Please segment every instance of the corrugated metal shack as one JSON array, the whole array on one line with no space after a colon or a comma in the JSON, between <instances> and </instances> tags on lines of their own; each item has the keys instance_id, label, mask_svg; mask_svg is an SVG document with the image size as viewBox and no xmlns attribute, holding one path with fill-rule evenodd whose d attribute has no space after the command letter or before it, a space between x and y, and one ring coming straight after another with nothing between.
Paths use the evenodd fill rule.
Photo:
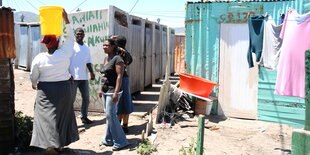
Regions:
<instances>
[{"instance_id":1,"label":"corrugated metal shack","mask_svg":"<svg viewBox=\"0 0 310 155\"><path fill-rule=\"evenodd\" d=\"M43 51L47 51L46 47L39 42L41 41L40 24L38 23L34 23L16 22L15 25L15 36L16 50L17 56L14 63L15 67L15 68L20 67L21 67L27 70L30 70L32 61L37 54Z\"/></svg>"},{"instance_id":2,"label":"corrugated metal shack","mask_svg":"<svg viewBox=\"0 0 310 155\"><path fill-rule=\"evenodd\" d=\"M152 73L155 69L153 71L152 66L152 64L155 64L155 59L153 59L153 54L155 54L153 48L153 36L154 22L148 21L146 19L145 24L145 43L143 55L144 61L144 67L145 65L144 72L144 87L145 87L152 84L153 79L154 79L155 82L155 77L153 78L152 77L154 73Z\"/></svg>"},{"instance_id":3,"label":"corrugated metal shack","mask_svg":"<svg viewBox=\"0 0 310 155\"><path fill-rule=\"evenodd\" d=\"M272 1L268 0L246 0L240 1L210 0L210 1L194 3L188 2L186 8L186 18L185 22L186 30L186 72L195 75L220 83L220 86L214 89L212 95L218 97L218 105L213 107L213 113L230 117L248 118L287 124L299 128L303 127L305 115L304 112L305 108L304 99L293 97L274 95L274 89L276 77L276 71L267 70L266 68L256 66L250 69L247 64L246 55L249 43L249 38L247 20L249 14L257 15L264 14L270 14L275 20L278 19L281 13L285 13L290 8L294 9L301 14L309 12L310 6L310 2L306 0L287 0L283 1L277 0Z\"/></svg>"},{"instance_id":4,"label":"corrugated metal shack","mask_svg":"<svg viewBox=\"0 0 310 155\"><path fill-rule=\"evenodd\" d=\"M162 38L161 31L163 30L161 29L160 24L156 23L154 24L153 35L154 33L153 40L153 50L155 54L155 64L151 66L155 66L155 70L153 70L155 77L152 79L160 79L158 78L162 77L161 70L161 64L162 60L161 56L162 40L161 42Z\"/></svg>"},{"instance_id":5,"label":"corrugated metal shack","mask_svg":"<svg viewBox=\"0 0 310 155\"><path fill-rule=\"evenodd\" d=\"M14 81L14 76L12 63L11 59L16 57L15 51L14 28L14 21L12 9L8 8L0 7L0 66L0 113L0 154L6 154L12 150L14 143L15 132L14 125L14 115L15 111L14 98L14 88L15 90Z\"/></svg>"},{"instance_id":6,"label":"corrugated metal shack","mask_svg":"<svg viewBox=\"0 0 310 155\"><path fill-rule=\"evenodd\" d=\"M161 61L162 50L165 53L171 50L167 50L167 39L168 35L166 31L168 27L164 25L160 25L154 22L148 21L139 17L131 15L120 9L110 5L109 9L95 10L69 14L69 19L73 27L73 28L82 27L85 31L85 36L84 41L90 47L93 63L96 73L96 78L94 81L90 81L90 87L91 103L89 107L89 111L102 111L102 102L98 97L97 92L100 91L100 76L99 72L100 66L103 62L105 55L102 46L103 41L112 35L124 35L127 39L126 47L133 57L133 63L128 67L128 71L130 79L132 93L136 92L143 91L144 87L149 85L157 79L162 78L164 74L160 69L161 69L163 63L167 64L167 60ZM80 107L81 102L78 96L74 107ZM174 33L169 35L174 41ZM170 44L175 44L171 40ZM160 46L165 43L164 47ZM172 32L175 30L170 28ZM159 36L159 34L166 37ZM173 45L169 47L175 47ZM159 70L161 74L158 73Z\"/></svg>"},{"instance_id":7,"label":"corrugated metal shack","mask_svg":"<svg viewBox=\"0 0 310 155\"><path fill-rule=\"evenodd\" d=\"M183 34L176 34L175 37L175 44L176 48L175 46L174 61L174 67L175 73L184 73L185 71L185 35Z\"/></svg>"},{"instance_id":8,"label":"corrugated metal shack","mask_svg":"<svg viewBox=\"0 0 310 155\"><path fill-rule=\"evenodd\" d=\"M170 74L172 74L176 71L174 69L174 65L175 49L176 46L175 41L175 30L171 28L169 28L167 39L168 37L170 41L169 45L170 46L166 48L169 48L168 51L170 55Z\"/></svg>"}]
</instances>

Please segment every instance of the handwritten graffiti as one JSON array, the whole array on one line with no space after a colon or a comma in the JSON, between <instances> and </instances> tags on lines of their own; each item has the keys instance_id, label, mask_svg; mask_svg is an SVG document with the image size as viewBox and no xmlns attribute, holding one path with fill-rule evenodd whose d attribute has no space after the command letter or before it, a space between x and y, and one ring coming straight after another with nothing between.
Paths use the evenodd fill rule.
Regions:
<instances>
[{"instance_id":1,"label":"handwritten graffiti","mask_svg":"<svg viewBox=\"0 0 310 155\"><path fill-rule=\"evenodd\" d=\"M98 100L99 99L98 96L98 92L100 92L101 80L100 72L101 64L93 64L93 70L94 70L96 75L94 80L89 80L89 91L90 95L94 97L94 98Z\"/></svg>"},{"instance_id":2,"label":"handwritten graffiti","mask_svg":"<svg viewBox=\"0 0 310 155\"><path fill-rule=\"evenodd\" d=\"M71 20L73 23L74 24L78 23L78 24L87 22L88 21L96 19L99 20L103 19L102 12L103 14L103 11L97 10L95 11L90 11L86 12L81 15L80 13L79 16L73 16L72 15Z\"/></svg>"},{"instance_id":3,"label":"handwritten graffiti","mask_svg":"<svg viewBox=\"0 0 310 155\"><path fill-rule=\"evenodd\" d=\"M87 39L83 41L88 44L89 47L93 47L97 44L103 43L104 41L105 40L109 38L109 36L97 36L91 35L86 37L88 38Z\"/></svg>"},{"instance_id":4,"label":"handwritten graffiti","mask_svg":"<svg viewBox=\"0 0 310 155\"><path fill-rule=\"evenodd\" d=\"M83 28L86 34L87 33L94 32L98 32L102 31L107 30L108 26L108 22L102 22L100 23L92 24Z\"/></svg>"},{"instance_id":5,"label":"handwritten graffiti","mask_svg":"<svg viewBox=\"0 0 310 155\"><path fill-rule=\"evenodd\" d=\"M220 22L218 23L247 23L248 17L251 14L252 15L256 14L253 12L240 12L236 13L232 13L224 14L220 15Z\"/></svg>"}]
</instances>

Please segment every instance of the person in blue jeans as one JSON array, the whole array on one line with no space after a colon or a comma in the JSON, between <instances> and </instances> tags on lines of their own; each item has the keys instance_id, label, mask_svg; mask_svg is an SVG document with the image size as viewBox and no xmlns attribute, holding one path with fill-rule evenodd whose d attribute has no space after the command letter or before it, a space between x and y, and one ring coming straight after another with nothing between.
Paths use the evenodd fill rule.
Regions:
<instances>
[{"instance_id":1,"label":"person in blue jeans","mask_svg":"<svg viewBox=\"0 0 310 155\"><path fill-rule=\"evenodd\" d=\"M73 46L74 52L72 58L71 56L70 68L70 72L72 76L73 80L73 102L75 101L77 90L77 88L79 88L81 95L82 99L81 110L81 119L82 123L86 124L90 124L93 122L92 121L88 119L88 107L90 102L89 99L89 90L88 77L87 68L90 74L90 80L94 80L95 79L95 75L92 67L90 51L89 47L85 44L84 44L83 40L85 35L83 28L77 28L75 31L75 39L74 48Z\"/></svg>"},{"instance_id":2,"label":"person in blue jeans","mask_svg":"<svg viewBox=\"0 0 310 155\"><path fill-rule=\"evenodd\" d=\"M119 47L118 50L118 55L120 55L124 61L125 65L125 66L122 83L122 87L123 93L118 104L117 114L120 122L123 123L122 127L125 133L128 133L129 131L128 126L129 118L129 114L132 113L134 109L134 104L133 106L132 99L130 89L129 77L127 73L127 69L126 69L132 62L132 58L129 52L125 49L126 43L126 37L117 35L115 36L110 37L115 40L115 44Z\"/></svg>"},{"instance_id":3,"label":"person in blue jeans","mask_svg":"<svg viewBox=\"0 0 310 155\"><path fill-rule=\"evenodd\" d=\"M101 92L99 95L102 99L104 107L106 111L106 134L102 141L102 145L109 146L113 146L113 151L119 150L129 145L124 132L117 117L117 105L120 98L122 94L121 88L124 69L124 62L122 58L117 54L117 47L113 39L107 39L103 44L104 51L108 56L105 57L103 66L101 68L100 72L102 76L101 85L102 83Z\"/></svg>"}]
</instances>

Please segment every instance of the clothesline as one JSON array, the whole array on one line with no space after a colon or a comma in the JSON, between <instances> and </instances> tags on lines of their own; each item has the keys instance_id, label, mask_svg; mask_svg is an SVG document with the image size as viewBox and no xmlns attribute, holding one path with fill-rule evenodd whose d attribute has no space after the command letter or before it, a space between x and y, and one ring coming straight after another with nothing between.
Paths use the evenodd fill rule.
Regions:
<instances>
[{"instance_id":1,"label":"clothesline","mask_svg":"<svg viewBox=\"0 0 310 155\"><path fill-rule=\"evenodd\" d=\"M284 21L282 22L287 21L291 21L306 22L310 22L310 20L308 21L293 20L287 20L273 19L250 19L253 20L258 20L256 21L263 20L267 20L280 21ZM249 19L241 19L235 18L231 18L232 21L233 19L232 23L236 21L237 20L244 20L242 21L247 20ZM194 20L201 21L201 19L187 19L184 21L190 20ZM230 18L226 18L229 20L230 20ZM218 19L223 20L221 18ZM205 20L208 18L204 19ZM214 19L216 18L211 18Z\"/></svg>"}]
</instances>

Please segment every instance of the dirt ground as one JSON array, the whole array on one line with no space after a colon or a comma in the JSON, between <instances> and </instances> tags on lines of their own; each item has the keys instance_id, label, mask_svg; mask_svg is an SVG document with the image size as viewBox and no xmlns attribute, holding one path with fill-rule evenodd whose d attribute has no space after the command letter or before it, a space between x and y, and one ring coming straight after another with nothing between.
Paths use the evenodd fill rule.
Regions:
<instances>
[{"instance_id":1,"label":"dirt ground","mask_svg":"<svg viewBox=\"0 0 310 155\"><path fill-rule=\"evenodd\" d=\"M291 150L291 140L292 128L286 125L272 123L253 120L249 120L230 118L225 118L211 115L206 117L204 132L204 154L217 155L227 154L232 155L277 155L290 154ZM83 125L78 116L80 112L76 111L76 118L80 133L80 140L70 145L62 154L75 154L86 155L97 154L108 155L112 154L119 155L133 155L138 154L136 149L141 141L141 132L145 129L149 118L148 113L157 103L160 89L160 83L154 84L143 92L135 96L135 112L130 115L129 126L129 132L126 137L131 145L127 148L123 150L113 152L111 147L99 147L99 144L105 133L105 117L104 113L90 113L89 118L95 122L89 125ZM157 148L157 152L152 153L155 155L177 155L182 147L186 147L190 146L192 139L197 137L197 133L198 129L197 124L198 120L197 116L191 118L184 115L175 125L171 126L168 124L154 124L153 132L150 138ZM15 81L15 110L20 111L29 116L33 116L33 109L36 91L32 90L29 78L29 72L18 69L14 69ZM42 150L33 150L28 152L19 154L42 154ZM152 117L155 118L155 113Z\"/></svg>"}]
</instances>

